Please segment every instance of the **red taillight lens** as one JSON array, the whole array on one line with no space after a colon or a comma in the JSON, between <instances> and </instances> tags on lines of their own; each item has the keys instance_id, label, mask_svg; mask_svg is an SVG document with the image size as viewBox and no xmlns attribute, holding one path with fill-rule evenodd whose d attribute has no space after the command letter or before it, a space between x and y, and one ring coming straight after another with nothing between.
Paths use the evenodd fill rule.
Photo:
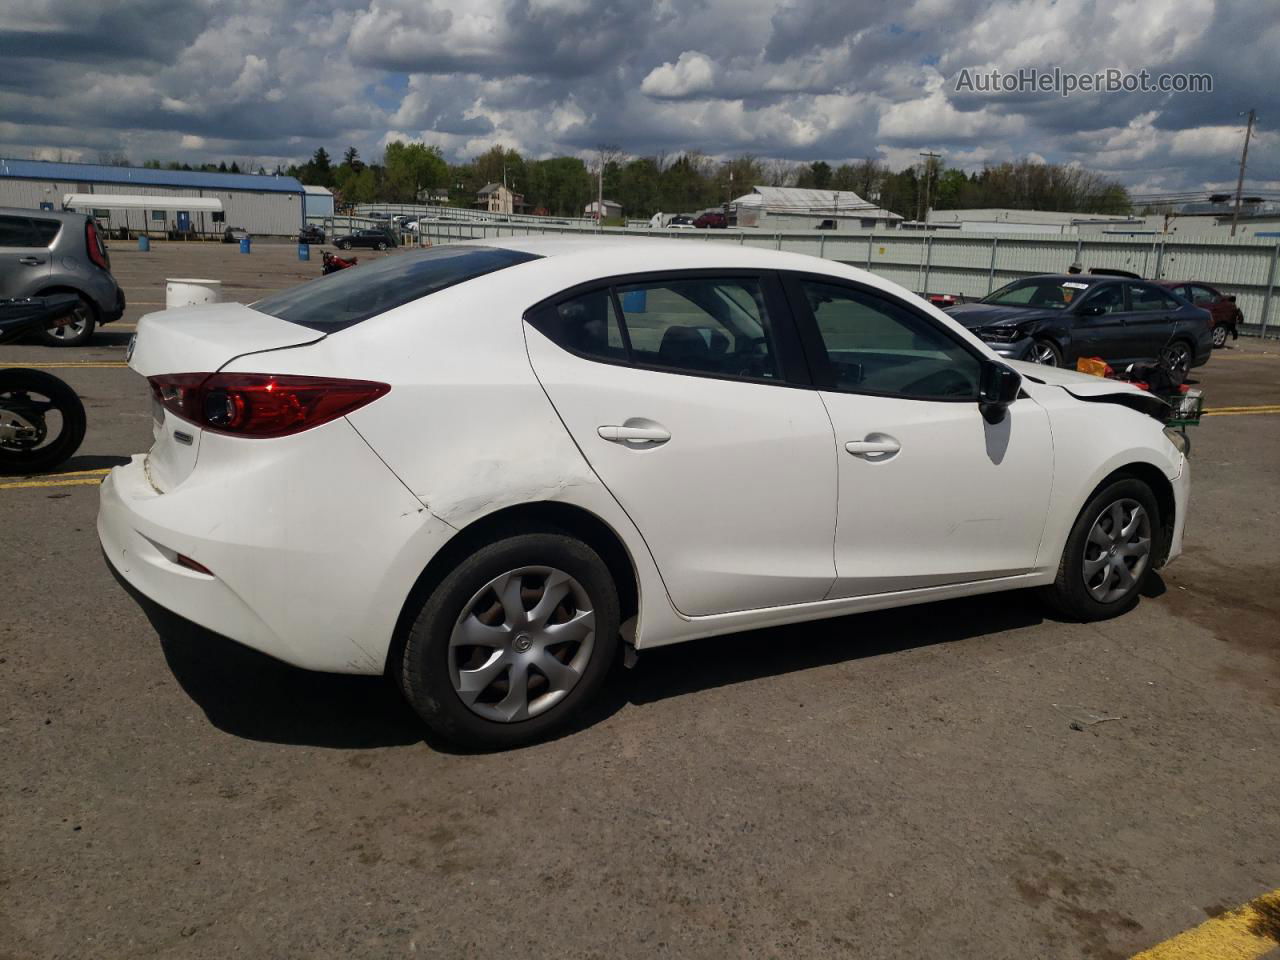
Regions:
<instances>
[{"instance_id":1,"label":"red taillight lens","mask_svg":"<svg viewBox=\"0 0 1280 960\"><path fill-rule=\"evenodd\" d=\"M300 432L345 415L389 392L390 385L370 381L285 375L228 373L209 374L196 373L159 376L149 379L155 397L165 408L179 417L211 431L256 438L278 437Z\"/></svg>"},{"instance_id":2,"label":"red taillight lens","mask_svg":"<svg viewBox=\"0 0 1280 960\"><path fill-rule=\"evenodd\" d=\"M90 218L86 223L86 246L89 257L93 263L103 269L109 269L109 262L101 242L95 222Z\"/></svg>"}]
</instances>

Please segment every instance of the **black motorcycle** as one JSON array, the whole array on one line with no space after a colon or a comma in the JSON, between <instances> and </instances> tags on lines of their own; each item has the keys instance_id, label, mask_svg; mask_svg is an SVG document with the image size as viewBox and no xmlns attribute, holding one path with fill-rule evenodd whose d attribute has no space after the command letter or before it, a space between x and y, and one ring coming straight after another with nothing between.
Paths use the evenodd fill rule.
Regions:
<instances>
[{"instance_id":1,"label":"black motorcycle","mask_svg":"<svg viewBox=\"0 0 1280 960\"><path fill-rule=\"evenodd\" d=\"M70 458L80 446L86 430L86 416L84 406L74 391L58 378L38 370L19 368L0 369L0 474L32 474L51 470ZM80 299L73 295L55 295L21 300L0 300L0 343L18 339L23 335L71 321Z\"/></svg>"}]
</instances>

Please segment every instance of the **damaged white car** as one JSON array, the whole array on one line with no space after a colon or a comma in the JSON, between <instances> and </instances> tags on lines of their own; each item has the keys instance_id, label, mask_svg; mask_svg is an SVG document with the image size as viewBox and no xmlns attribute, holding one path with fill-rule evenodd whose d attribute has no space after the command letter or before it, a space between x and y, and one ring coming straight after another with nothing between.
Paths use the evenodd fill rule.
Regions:
<instances>
[{"instance_id":1,"label":"damaged white car","mask_svg":"<svg viewBox=\"0 0 1280 960\"><path fill-rule=\"evenodd\" d=\"M98 529L109 563L141 594L191 621L292 664L314 670L392 675L431 728L466 745L501 748L541 738L563 725L597 691L618 656L693 638L979 593L1036 587L1066 616L1094 620L1127 611L1152 571L1180 553L1190 483L1183 438L1163 425L1163 403L1130 385L1003 360L955 321L895 284L836 262L727 244L586 236L463 243L385 258L246 305L217 303L144 316L130 362L153 388L154 447L111 473L102 488Z\"/></svg>"}]
</instances>

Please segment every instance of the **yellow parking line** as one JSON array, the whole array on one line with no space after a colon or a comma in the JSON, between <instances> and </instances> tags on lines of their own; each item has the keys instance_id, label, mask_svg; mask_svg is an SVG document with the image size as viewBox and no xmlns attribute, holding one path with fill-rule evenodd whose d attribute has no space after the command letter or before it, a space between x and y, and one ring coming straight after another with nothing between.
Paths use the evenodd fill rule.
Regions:
<instances>
[{"instance_id":1,"label":"yellow parking line","mask_svg":"<svg viewBox=\"0 0 1280 960\"><path fill-rule=\"evenodd\" d=\"M100 485L103 477L97 476L92 477L75 477L63 480L26 480L11 482L0 482L0 490L28 488L57 487L63 487L81 485Z\"/></svg>"},{"instance_id":2,"label":"yellow parking line","mask_svg":"<svg viewBox=\"0 0 1280 960\"><path fill-rule=\"evenodd\" d=\"M1280 404L1268 404L1266 405L1244 406L1233 406L1210 408L1204 411L1204 415L1233 415L1256 414L1271 414L1280 413Z\"/></svg>"},{"instance_id":3,"label":"yellow parking line","mask_svg":"<svg viewBox=\"0 0 1280 960\"><path fill-rule=\"evenodd\" d=\"M63 478L81 476L104 476L114 468L108 467L106 468L98 468L74 471L69 471L45 474L29 475L19 478L28 481L37 480L57 480Z\"/></svg>"},{"instance_id":4,"label":"yellow parking line","mask_svg":"<svg viewBox=\"0 0 1280 960\"><path fill-rule=\"evenodd\" d=\"M1131 960L1253 960L1280 946L1280 889L1261 896L1243 906L1224 913L1134 956Z\"/></svg>"}]
</instances>

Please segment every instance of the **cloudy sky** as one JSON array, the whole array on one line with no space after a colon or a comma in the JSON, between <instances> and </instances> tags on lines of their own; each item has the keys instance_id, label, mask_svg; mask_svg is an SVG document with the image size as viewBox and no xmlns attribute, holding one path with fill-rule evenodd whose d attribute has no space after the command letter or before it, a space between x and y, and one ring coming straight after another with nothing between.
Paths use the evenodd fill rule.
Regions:
<instances>
[{"instance_id":1,"label":"cloudy sky","mask_svg":"<svg viewBox=\"0 0 1280 960\"><path fill-rule=\"evenodd\" d=\"M372 158L389 139L420 139L440 146L450 160L467 158L499 143L534 156L586 152L605 142L634 154L695 149L723 157L739 153L833 163L875 155L899 168L931 149L962 168L1023 156L1084 163L1143 193L1234 186L1243 126L1239 113L1256 106L1261 120L1250 154L1250 185L1280 190L1280 22L1271 0L543 0L5 0L0 5L0 155L95 160L103 153L123 153L132 159L233 160L266 165L305 158L320 144L336 156L350 143ZM955 91L959 72L1055 68L1082 73L1109 69L1212 73L1213 93L989 94Z\"/></svg>"}]
</instances>

